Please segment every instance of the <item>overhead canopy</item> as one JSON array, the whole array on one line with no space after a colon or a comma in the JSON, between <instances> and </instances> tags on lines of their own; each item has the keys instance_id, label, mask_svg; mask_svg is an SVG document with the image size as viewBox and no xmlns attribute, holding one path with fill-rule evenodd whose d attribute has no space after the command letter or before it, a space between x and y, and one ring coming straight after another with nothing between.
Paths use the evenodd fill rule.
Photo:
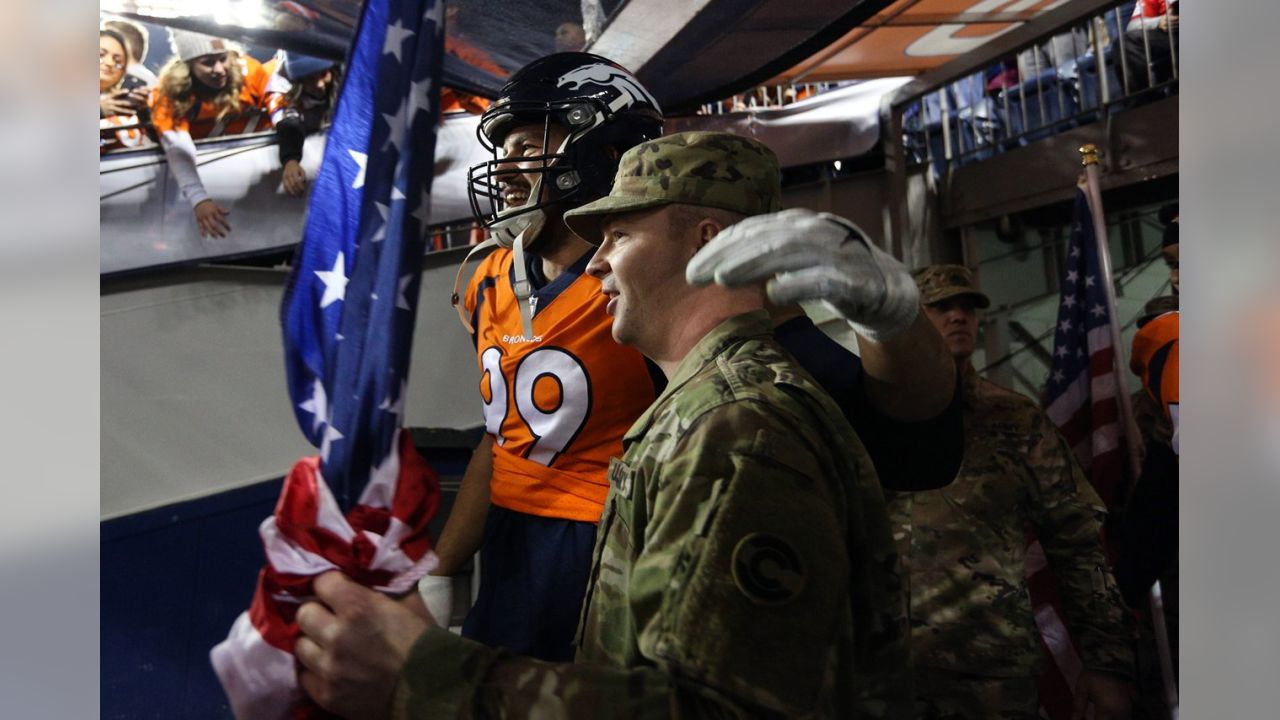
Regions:
<instances>
[{"instance_id":1,"label":"overhead canopy","mask_svg":"<svg viewBox=\"0 0 1280 720\"><path fill-rule=\"evenodd\" d=\"M589 50L614 59L633 70L671 114L748 89L821 49L888 4L892 0L807 0L634 0L621 7Z\"/></svg>"},{"instance_id":2,"label":"overhead canopy","mask_svg":"<svg viewBox=\"0 0 1280 720\"><path fill-rule=\"evenodd\" d=\"M801 3L788 0L470 0L448 0L446 13L447 42L443 81L452 88L494 98L510 73L532 60L560 49L587 49L620 62L638 74L667 111L677 111L729 95L762 82L826 46L889 4L892 0L811 0ZM155 23L213 34L254 45L278 48L334 59L343 59L360 13L361 0L102 0L101 10Z\"/></svg>"},{"instance_id":3,"label":"overhead canopy","mask_svg":"<svg viewBox=\"0 0 1280 720\"><path fill-rule=\"evenodd\" d=\"M1064 4L1065 0L896 0L828 46L769 79L765 84L818 82L921 74L972 50L1049 10Z\"/></svg>"}]
</instances>

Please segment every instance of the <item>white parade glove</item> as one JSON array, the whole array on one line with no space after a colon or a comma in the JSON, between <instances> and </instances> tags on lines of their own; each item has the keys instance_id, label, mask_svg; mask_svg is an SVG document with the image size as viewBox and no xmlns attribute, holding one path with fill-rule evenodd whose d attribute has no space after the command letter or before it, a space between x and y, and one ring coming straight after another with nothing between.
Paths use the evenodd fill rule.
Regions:
<instances>
[{"instance_id":1,"label":"white parade glove","mask_svg":"<svg viewBox=\"0 0 1280 720\"><path fill-rule=\"evenodd\" d=\"M802 301L825 301L850 322L858 333L878 343L892 338L910 327L919 313L919 295L915 282L900 261L866 241L864 235L851 221L835 215L803 209L794 209L748 218L725 229L695 255L687 267L686 280L695 286L713 282L730 288L767 281L766 294L775 305L787 305Z\"/></svg>"},{"instance_id":2,"label":"white parade glove","mask_svg":"<svg viewBox=\"0 0 1280 720\"><path fill-rule=\"evenodd\" d=\"M452 616L453 594L453 578L448 576L425 575L418 582L418 591L431 615L439 626L448 629Z\"/></svg>"}]
</instances>

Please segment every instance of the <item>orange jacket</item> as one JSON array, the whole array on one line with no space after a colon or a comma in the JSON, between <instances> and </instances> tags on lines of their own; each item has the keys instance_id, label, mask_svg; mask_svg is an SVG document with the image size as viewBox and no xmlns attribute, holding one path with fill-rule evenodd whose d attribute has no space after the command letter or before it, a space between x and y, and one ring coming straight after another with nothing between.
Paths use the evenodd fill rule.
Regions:
<instances>
[{"instance_id":1,"label":"orange jacket","mask_svg":"<svg viewBox=\"0 0 1280 720\"><path fill-rule=\"evenodd\" d=\"M1145 390L1157 402L1163 413L1172 423L1174 430L1174 450L1178 451L1179 409L1179 311L1172 311L1159 316L1141 327L1134 338L1130 364L1131 370L1141 378Z\"/></svg>"},{"instance_id":2,"label":"orange jacket","mask_svg":"<svg viewBox=\"0 0 1280 720\"><path fill-rule=\"evenodd\" d=\"M158 134L170 131L185 131L194 139L239 134L248 131L250 126L255 130L263 130L271 127L267 109L267 88L274 66L272 62L266 66L246 55L239 55L244 81L240 94L240 110L223 121L218 120L216 108L208 103L198 102L185 117L176 117L172 100L162 93L159 85L153 89L151 100L152 122Z\"/></svg>"}]
</instances>

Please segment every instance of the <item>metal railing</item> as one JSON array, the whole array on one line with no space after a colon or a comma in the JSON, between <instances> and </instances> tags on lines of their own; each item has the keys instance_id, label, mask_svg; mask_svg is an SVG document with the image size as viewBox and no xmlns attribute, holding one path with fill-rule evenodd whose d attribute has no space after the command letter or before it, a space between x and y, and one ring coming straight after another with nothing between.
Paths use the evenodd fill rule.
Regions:
<instances>
[{"instance_id":1,"label":"metal railing","mask_svg":"<svg viewBox=\"0 0 1280 720\"><path fill-rule=\"evenodd\" d=\"M961 164L983 160L1068 130L1101 120L1106 123L1121 110L1176 93L1178 78L1176 17L1169 12L1163 20L1173 33L1142 23L1129 30L1134 1L1076 0L1055 7L939 67L922 74L882 101L880 130L889 180L887 189L889 232L895 254L903 256L905 239L913 227L907 205L908 178L915 175L945 179Z\"/></svg>"},{"instance_id":2,"label":"metal railing","mask_svg":"<svg viewBox=\"0 0 1280 720\"><path fill-rule=\"evenodd\" d=\"M696 115L716 115L760 109L782 107L845 86L848 82L822 82L818 83L805 83L764 86L759 86L719 101L699 105Z\"/></svg>"},{"instance_id":3,"label":"metal railing","mask_svg":"<svg viewBox=\"0 0 1280 720\"><path fill-rule=\"evenodd\" d=\"M474 220L461 220L440 225L431 226L427 231L427 252L436 251L460 247L477 245L485 239L486 233L482 227Z\"/></svg>"},{"instance_id":4,"label":"metal railing","mask_svg":"<svg viewBox=\"0 0 1280 720\"><path fill-rule=\"evenodd\" d=\"M894 112L901 112L901 145L907 169L931 163L941 175L950 168L1022 146L1069 128L1085 124L1148 99L1176 93L1178 78L1177 55L1177 17L1170 9L1160 18L1131 18L1135 2L1105 2L1074 3L1062 9L1077 13L1069 21L1044 29L1031 39L1005 50L1003 55L974 64L949 77L933 77L926 87L910 86L893 98ZM1050 12L1026 25L1032 27L1055 12Z\"/></svg>"}]
</instances>

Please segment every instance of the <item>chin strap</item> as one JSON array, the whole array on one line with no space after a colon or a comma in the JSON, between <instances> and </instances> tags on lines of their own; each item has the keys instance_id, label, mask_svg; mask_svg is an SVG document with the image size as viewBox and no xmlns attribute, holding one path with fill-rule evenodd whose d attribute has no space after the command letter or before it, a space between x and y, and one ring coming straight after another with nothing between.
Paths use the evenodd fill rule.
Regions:
<instances>
[{"instance_id":1,"label":"chin strap","mask_svg":"<svg viewBox=\"0 0 1280 720\"><path fill-rule=\"evenodd\" d=\"M529 282L523 246L527 230L520 233L513 242L514 284L514 289L521 318L524 339L531 342L534 337L532 318L536 310L537 297L532 295L532 284Z\"/></svg>"},{"instance_id":2,"label":"chin strap","mask_svg":"<svg viewBox=\"0 0 1280 720\"><path fill-rule=\"evenodd\" d=\"M532 294L532 285L528 277L524 248L524 238L531 228L527 228L516 236L510 247L513 252L514 289L521 318L524 336L528 341L533 339L532 317L536 312L537 297ZM451 302L458 314L461 323L468 333L474 335L475 330L467 316L460 295L463 275L468 263L476 253L505 245L492 235L474 247L463 260L457 271Z\"/></svg>"},{"instance_id":3,"label":"chin strap","mask_svg":"<svg viewBox=\"0 0 1280 720\"><path fill-rule=\"evenodd\" d=\"M499 246L497 239L492 235L472 248L459 266L455 279L455 284L451 298L451 303L457 312L462 325L466 330L468 334L474 335L475 331L465 312L460 295L463 273L471 259L476 253L494 248Z\"/></svg>"}]
</instances>

